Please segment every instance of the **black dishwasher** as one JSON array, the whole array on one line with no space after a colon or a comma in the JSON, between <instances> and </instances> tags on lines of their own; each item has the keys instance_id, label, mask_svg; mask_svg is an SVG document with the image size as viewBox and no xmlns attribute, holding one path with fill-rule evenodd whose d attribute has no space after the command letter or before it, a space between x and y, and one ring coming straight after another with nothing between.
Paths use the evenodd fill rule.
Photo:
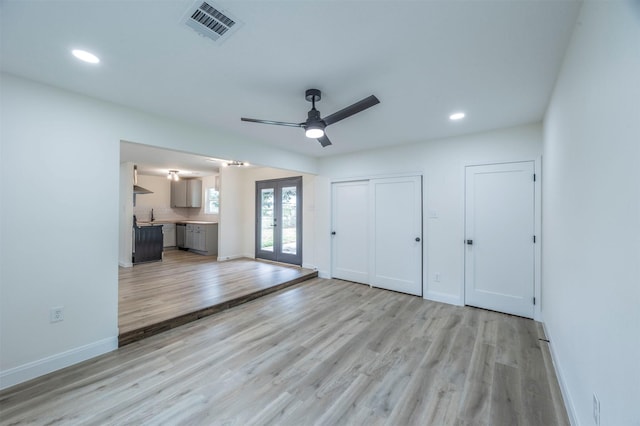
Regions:
<instances>
[{"instance_id":1,"label":"black dishwasher","mask_svg":"<svg viewBox=\"0 0 640 426\"><path fill-rule=\"evenodd\" d=\"M187 225L182 223L177 223L176 226L176 244L178 249L186 250L186 229Z\"/></svg>"},{"instance_id":2,"label":"black dishwasher","mask_svg":"<svg viewBox=\"0 0 640 426\"><path fill-rule=\"evenodd\" d=\"M162 260L163 248L163 238L162 225L151 225L149 226L134 226L134 232L133 263L136 264L140 263L158 261Z\"/></svg>"}]
</instances>

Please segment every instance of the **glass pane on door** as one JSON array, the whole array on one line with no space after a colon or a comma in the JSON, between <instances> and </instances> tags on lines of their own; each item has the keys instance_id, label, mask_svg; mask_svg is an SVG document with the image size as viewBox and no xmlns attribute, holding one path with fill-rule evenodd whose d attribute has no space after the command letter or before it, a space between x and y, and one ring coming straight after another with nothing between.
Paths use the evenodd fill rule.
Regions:
<instances>
[{"instance_id":1,"label":"glass pane on door","mask_svg":"<svg viewBox=\"0 0 640 426\"><path fill-rule=\"evenodd\" d=\"M275 224L274 205L274 188L261 189L260 197L261 227L260 250L269 251L274 251L274 228Z\"/></svg>"},{"instance_id":2,"label":"glass pane on door","mask_svg":"<svg viewBox=\"0 0 640 426\"><path fill-rule=\"evenodd\" d=\"M281 215L282 215L280 228L282 245L281 243L281 252L284 253L295 255L297 250L297 195L296 186L284 186L281 190Z\"/></svg>"}]
</instances>

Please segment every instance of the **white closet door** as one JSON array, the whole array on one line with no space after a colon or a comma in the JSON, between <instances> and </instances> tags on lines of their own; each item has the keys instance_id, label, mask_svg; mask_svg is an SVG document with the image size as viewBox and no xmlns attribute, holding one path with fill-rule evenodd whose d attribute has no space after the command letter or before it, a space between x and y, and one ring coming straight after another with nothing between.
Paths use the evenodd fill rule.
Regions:
<instances>
[{"instance_id":1,"label":"white closet door","mask_svg":"<svg viewBox=\"0 0 640 426\"><path fill-rule=\"evenodd\" d=\"M367 284L369 283L368 259L369 233L368 225L369 203L369 181L357 181L353 182L333 183L332 191L332 277Z\"/></svg>"},{"instance_id":2,"label":"white closet door","mask_svg":"<svg viewBox=\"0 0 640 426\"><path fill-rule=\"evenodd\" d=\"M373 204L369 214L369 220L371 244L369 252L370 264L370 282L372 286L415 295L422 295L422 183L420 175L401 178L375 179L370 181L370 199Z\"/></svg>"}]
</instances>

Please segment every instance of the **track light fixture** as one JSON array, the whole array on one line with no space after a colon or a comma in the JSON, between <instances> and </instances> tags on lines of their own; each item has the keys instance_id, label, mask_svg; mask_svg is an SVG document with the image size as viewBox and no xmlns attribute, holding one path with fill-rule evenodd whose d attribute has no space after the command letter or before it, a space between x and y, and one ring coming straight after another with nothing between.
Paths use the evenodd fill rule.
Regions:
<instances>
[{"instance_id":1,"label":"track light fixture","mask_svg":"<svg viewBox=\"0 0 640 426\"><path fill-rule=\"evenodd\" d=\"M222 164L225 167L234 166L239 167L243 166L247 166L250 164L245 162L234 160L230 161L228 161Z\"/></svg>"}]
</instances>

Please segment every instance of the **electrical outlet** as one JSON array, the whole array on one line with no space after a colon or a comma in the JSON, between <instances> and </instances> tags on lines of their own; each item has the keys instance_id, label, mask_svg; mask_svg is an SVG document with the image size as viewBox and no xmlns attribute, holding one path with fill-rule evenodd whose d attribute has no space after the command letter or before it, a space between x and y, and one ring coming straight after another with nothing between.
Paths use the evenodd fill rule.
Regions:
<instances>
[{"instance_id":1,"label":"electrical outlet","mask_svg":"<svg viewBox=\"0 0 640 426\"><path fill-rule=\"evenodd\" d=\"M50 308L50 323L59 322L64 320L63 308L64 307L60 306L58 307L54 307Z\"/></svg>"},{"instance_id":2,"label":"electrical outlet","mask_svg":"<svg viewBox=\"0 0 640 426\"><path fill-rule=\"evenodd\" d=\"M441 280L441 275L438 271L438 273L435 273L435 279L434 277L435 282L440 282Z\"/></svg>"},{"instance_id":3,"label":"electrical outlet","mask_svg":"<svg viewBox=\"0 0 640 426\"><path fill-rule=\"evenodd\" d=\"M595 425L599 426L600 424L600 402L595 393L593 395L593 417Z\"/></svg>"}]
</instances>

